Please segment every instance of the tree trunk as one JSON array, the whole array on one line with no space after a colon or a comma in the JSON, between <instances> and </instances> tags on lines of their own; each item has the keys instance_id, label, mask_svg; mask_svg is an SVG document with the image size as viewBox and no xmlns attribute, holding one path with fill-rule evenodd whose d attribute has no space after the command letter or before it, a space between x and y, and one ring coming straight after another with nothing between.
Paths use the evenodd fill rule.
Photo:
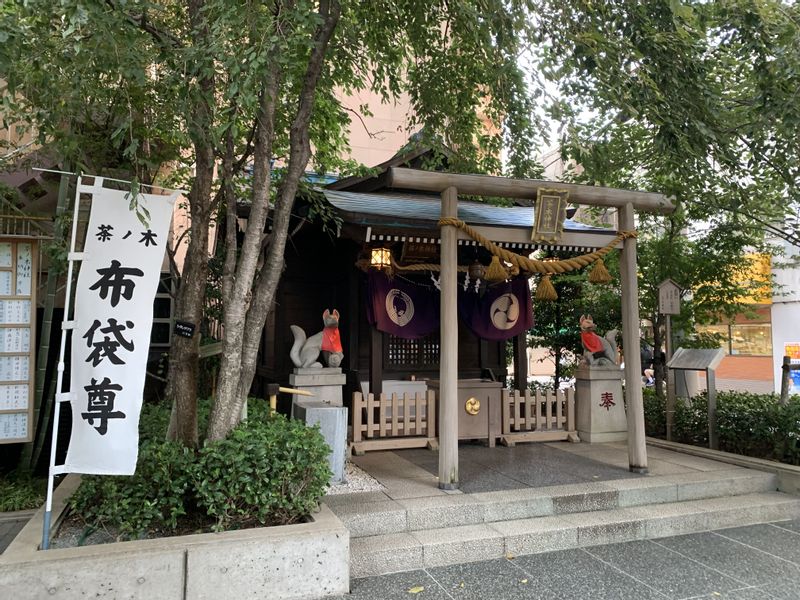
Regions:
<instances>
[{"instance_id":1,"label":"tree trunk","mask_svg":"<svg viewBox=\"0 0 800 600\"><path fill-rule=\"evenodd\" d=\"M255 373L257 356L263 328L273 304L284 263L283 259L292 209L300 180L304 173L311 154L308 126L310 121L317 83L320 77L328 44L338 23L341 9L338 1L320 3L320 12L325 19L317 32L314 49L309 61L297 113L290 129L290 158L288 172L280 190L273 215L273 229L265 263L255 283L253 300L248 314L242 353L240 381L237 392L237 405L240 411L249 393ZM235 427L238 421L238 412L231 415L230 428Z\"/></svg>"},{"instance_id":2,"label":"tree trunk","mask_svg":"<svg viewBox=\"0 0 800 600\"><path fill-rule=\"evenodd\" d=\"M204 153L198 152L197 173L190 195L192 229L181 277L181 284L176 297L175 319L196 324L196 334L190 338L173 336L170 351L169 378L166 393L173 405L174 418L168 437L181 441L186 446L195 448L198 444L197 407L197 379L199 368L200 323L203 317L206 281L208 273L209 204L213 174L213 152L209 149Z\"/></svg>"},{"instance_id":3,"label":"tree trunk","mask_svg":"<svg viewBox=\"0 0 800 600\"><path fill-rule=\"evenodd\" d=\"M272 304L283 266L283 260L291 210L298 187L310 157L309 126L317 84L321 74L328 45L338 22L340 11L339 2L322 0L319 9L323 20L316 32L313 47L306 70L297 110L290 129L290 152L286 173L274 207L272 229L266 259L257 273L258 263L263 246L263 233L268 209L272 130L272 114L275 96L268 91L273 84L277 91L278 79L277 71L268 76L260 120L254 166L253 204L237 270L232 301L225 306L226 329L218 394L210 420L208 438L212 440L224 438L237 424L255 373L257 353L263 327ZM233 327L229 333L228 323Z\"/></svg>"},{"instance_id":4,"label":"tree trunk","mask_svg":"<svg viewBox=\"0 0 800 600\"><path fill-rule=\"evenodd\" d=\"M209 421L208 438L212 440L224 438L230 430L229 424L232 420L238 423L243 403L238 406L236 400L242 368L242 350L248 310L252 297L252 287L263 245L265 224L268 216L271 185L271 165L274 128L275 103L279 85L276 60L275 66L269 70L265 82L258 118L254 159L252 205L244 240L233 280L226 283L227 296L224 300L224 336L217 395ZM232 267L233 254L230 245L237 243L235 239L227 239L226 271Z\"/></svg>"},{"instance_id":5,"label":"tree trunk","mask_svg":"<svg viewBox=\"0 0 800 600\"><path fill-rule=\"evenodd\" d=\"M299 176L297 181L282 192L280 196L281 200L276 206L273 216L273 232L266 260L256 284L254 296L247 318L247 324L242 349L241 371L237 394L238 405L242 405L248 394L255 374L257 356L263 328L269 313L272 309L275 295L283 268L283 256L288 235L289 219L299 181ZM232 422L231 427L235 426L236 422Z\"/></svg>"},{"instance_id":6,"label":"tree trunk","mask_svg":"<svg viewBox=\"0 0 800 600\"><path fill-rule=\"evenodd\" d=\"M560 386L561 372L561 365L562 347L558 346L553 348L555 361L554 384L554 391L558 390Z\"/></svg>"},{"instance_id":7,"label":"tree trunk","mask_svg":"<svg viewBox=\"0 0 800 600\"><path fill-rule=\"evenodd\" d=\"M215 152L210 136L214 120L213 107L215 88L213 64L209 58L201 59L191 67L198 76L197 96L191 114L188 114L189 132L195 151L195 176L189 196L191 231L186 256L181 275L181 284L176 297L175 319L195 323L197 332L190 338L173 336L170 351L169 378L166 395L172 402L174 418L167 436L179 441L188 447L198 447L197 402L197 379L199 368L200 325L203 317L206 281L208 273L208 245L210 221L212 216L211 195L215 164ZM208 25L204 20L204 0L188 0L187 11L192 29L193 42L197 48L208 47Z\"/></svg>"}]
</instances>

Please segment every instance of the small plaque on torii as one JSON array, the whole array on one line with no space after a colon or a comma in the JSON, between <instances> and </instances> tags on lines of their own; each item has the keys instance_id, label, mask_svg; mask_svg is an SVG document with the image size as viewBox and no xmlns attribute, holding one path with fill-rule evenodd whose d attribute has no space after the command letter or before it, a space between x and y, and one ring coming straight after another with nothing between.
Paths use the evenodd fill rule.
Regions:
<instances>
[{"instance_id":1,"label":"small plaque on torii","mask_svg":"<svg viewBox=\"0 0 800 600\"><path fill-rule=\"evenodd\" d=\"M563 225L566 218L566 210L569 194L568 190L546 189L539 188L537 192L537 197L534 218L534 225L531 240L538 241L557 242L563 230Z\"/></svg>"}]
</instances>

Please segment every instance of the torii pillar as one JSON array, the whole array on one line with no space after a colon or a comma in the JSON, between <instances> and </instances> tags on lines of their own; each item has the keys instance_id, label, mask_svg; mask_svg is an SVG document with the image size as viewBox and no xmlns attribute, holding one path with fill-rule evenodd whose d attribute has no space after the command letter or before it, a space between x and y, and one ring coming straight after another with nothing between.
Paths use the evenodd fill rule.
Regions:
<instances>
[{"instance_id":1,"label":"torii pillar","mask_svg":"<svg viewBox=\"0 0 800 600\"><path fill-rule=\"evenodd\" d=\"M441 227L440 267L441 319L440 328L439 449L438 483L439 488L448 490L457 489L459 485L458 463L458 346L457 287L457 228L449 225ZM457 188L448 186L441 194L442 200L441 217L457 217Z\"/></svg>"},{"instance_id":2,"label":"torii pillar","mask_svg":"<svg viewBox=\"0 0 800 600\"><path fill-rule=\"evenodd\" d=\"M625 368L625 396L627 408L629 468L631 472L644 473L648 472L644 423L643 400L641 381L641 365L639 331L640 323L638 290L636 237L624 239L620 262L620 267L622 295L621 300L624 360ZM618 209L618 227L620 231L631 231L635 229L634 209L633 204L629 203Z\"/></svg>"}]
</instances>

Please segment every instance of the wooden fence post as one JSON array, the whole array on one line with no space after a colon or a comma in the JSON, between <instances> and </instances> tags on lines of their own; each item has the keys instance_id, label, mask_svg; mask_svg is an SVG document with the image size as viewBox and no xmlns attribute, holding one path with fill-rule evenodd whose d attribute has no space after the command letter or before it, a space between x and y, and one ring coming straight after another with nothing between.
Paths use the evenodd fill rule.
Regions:
<instances>
[{"instance_id":1,"label":"wooden fence post","mask_svg":"<svg viewBox=\"0 0 800 600\"><path fill-rule=\"evenodd\" d=\"M791 381L791 360L789 356L784 356L782 364L781 393L780 391L780 403L784 405L788 404L788 398Z\"/></svg>"}]
</instances>

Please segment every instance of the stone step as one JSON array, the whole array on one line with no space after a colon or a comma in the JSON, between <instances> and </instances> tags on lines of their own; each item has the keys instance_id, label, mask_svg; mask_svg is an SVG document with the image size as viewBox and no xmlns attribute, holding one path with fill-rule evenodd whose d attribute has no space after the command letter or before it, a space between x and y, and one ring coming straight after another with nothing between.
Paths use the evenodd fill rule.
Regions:
<instances>
[{"instance_id":1,"label":"stone step","mask_svg":"<svg viewBox=\"0 0 800 600\"><path fill-rule=\"evenodd\" d=\"M326 497L325 501L348 529L352 538L465 526L533 518L618 509L773 491L777 489L777 480L774 474L742 468L732 468L719 471L704 471L679 475L635 478L607 481L469 494L452 494L393 500L381 493L359 494Z\"/></svg>"},{"instance_id":2,"label":"stone step","mask_svg":"<svg viewBox=\"0 0 800 600\"><path fill-rule=\"evenodd\" d=\"M351 577L357 578L453 564L635 540L650 539L717 529L800 518L800 498L777 492L761 492L614 509L567 513L557 516L545 516L370 536L351 539L350 554Z\"/></svg>"}]
</instances>

